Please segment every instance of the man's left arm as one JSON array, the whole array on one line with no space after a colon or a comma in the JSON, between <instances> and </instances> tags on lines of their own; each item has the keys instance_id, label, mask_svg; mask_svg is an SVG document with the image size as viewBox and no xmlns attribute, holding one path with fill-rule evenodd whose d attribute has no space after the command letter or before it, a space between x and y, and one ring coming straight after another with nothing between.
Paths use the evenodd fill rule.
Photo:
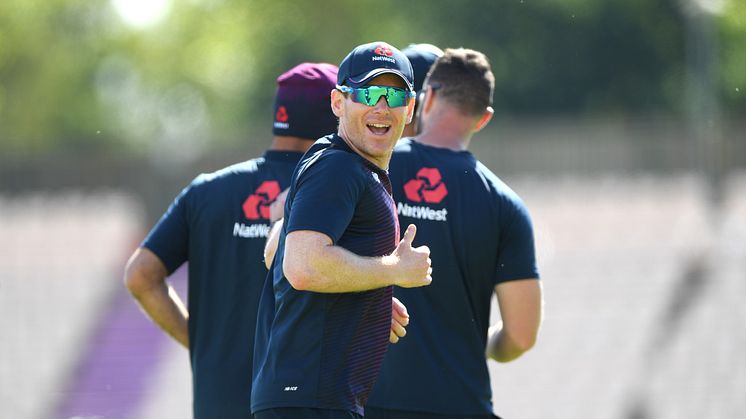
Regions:
<instances>
[{"instance_id":1,"label":"man's left arm","mask_svg":"<svg viewBox=\"0 0 746 419\"><path fill-rule=\"evenodd\" d=\"M509 362L519 357L534 346L538 335L543 316L543 295L541 282L537 279L524 279L504 282L497 285L495 289L500 311L502 322L490 327L488 334L488 342L486 352L487 357L500 362Z\"/></svg>"}]
</instances>

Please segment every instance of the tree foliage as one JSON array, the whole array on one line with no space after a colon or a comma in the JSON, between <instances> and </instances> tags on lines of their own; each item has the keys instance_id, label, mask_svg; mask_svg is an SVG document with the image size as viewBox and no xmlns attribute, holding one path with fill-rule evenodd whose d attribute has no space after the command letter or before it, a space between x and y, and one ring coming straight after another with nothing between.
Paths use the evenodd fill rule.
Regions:
<instances>
[{"instance_id":1,"label":"tree foliage","mask_svg":"<svg viewBox=\"0 0 746 419\"><path fill-rule=\"evenodd\" d=\"M268 133L275 76L301 61L339 62L354 45L380 39L402 47L413 42L429 42L444 47L469 47L486 52L497 76L496 109L503 114L591 114L655 112L680 113L682 106L687 44L680 0L614 0L545 0L414 0L405 2L393 0L319 0L304 2L285 0L111 0L14 0L0 3L0 150L23 152L75 147L117 147L123 149L197 154L209 146L244 142L251 133ZM726 109L741 113L746 107L746 3L730 0L715 21L718 27L720 54L719 92ZM164 15L152 23L127 23L120 11L123 4L140 4L143 10L164 4Z\"/></svg>"}]
</instances>

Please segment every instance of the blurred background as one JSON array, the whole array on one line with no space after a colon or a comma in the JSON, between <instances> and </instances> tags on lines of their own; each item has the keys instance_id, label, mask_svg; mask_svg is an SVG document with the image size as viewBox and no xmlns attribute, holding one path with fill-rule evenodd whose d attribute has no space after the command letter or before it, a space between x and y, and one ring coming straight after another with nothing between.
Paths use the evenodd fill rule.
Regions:
<instances>
[{"instance_id":1,"label":"blurred background","mask_svg":"<svg viewBox=\"0 0 746 419\"><path fill-rule=\"evenodd\" d=\"M481 50L490 58L496 78L495 119L472 143L474 153L524 198L533 216L546 301L546 319L536 348L511 364L490 363L496 412L507 418L746 418L746 306L741 302L746 295L746 2L739 0L482 0L444 1L134 0L8 0L0 2L0 418L185 418L190 416L190 375L187 353L146 319L126 293L121 280L125 260L178 192L197 174L260 155L271 139L272 102L276 76L301 61L339 62L355 45L380 39L400 47L419 42ZM186 293L183 269L170 278L182 295Z\"/></svg>"}]
</instances>

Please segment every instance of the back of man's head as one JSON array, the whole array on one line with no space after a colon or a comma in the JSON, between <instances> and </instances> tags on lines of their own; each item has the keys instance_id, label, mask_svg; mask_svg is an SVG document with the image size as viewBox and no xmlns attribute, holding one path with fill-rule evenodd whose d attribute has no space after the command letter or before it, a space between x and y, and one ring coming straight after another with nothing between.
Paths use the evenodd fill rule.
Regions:
<instances>
[{"instance_id":1,"label":"back of man's head","mask_svg":"<svg viewBox=\"0 0 746 419\"><path fill-rule=\"evenodd\" d=\"M438 58L443 55L443 51L435 45L424 43L418 44L411 44L402 50L409 60L412 66L414 75L414 89L418 94L422 89L424 81L431 67Z\"/></svg>"},{"instance_id":2,"label":"back of man's head","mask_svg":"<svg viewBox=\"0 0 746 419\"><path fill-rule=\"evenodd\" d=\"M414 89L416 93L416 100L414 110L414 117L410 123L406 125L402 137L414 136L419 133L421 129L419 109L423 96L423 85L429 71L437 58L443 55L443 51L435 45L424 43L418 44L411 44L402 50L412 65L414 80Z\"/></svg>"},{"instance_id":3,"label":"back of man's head","mask_svg":"<svg viewBox=\"0 0 746 419\"><path fill-rule=\"evenodd\" d=\"M457 108L464 114L475 116L482 115L492 103L494 88L494 78L489 61L485 55L477 51L463 48L451 49L445 49L443 56L437 59L425 81L425 87L429 86L436 91L436 96L441 98Z\"/></svg>"},{"instance_id":4,"label":"back of man's head","mask_svg":"<svg viewBox=\"0 0 746 419\"><path fill-rule=\"evenodd\" d=\"M274 114L273 133L277 136L290 136L313 140L328 134L336 132L337 120L331 109L330 100L331 91L335 88L338 69L335 65L324 63L303 63L294 67L277 78L277 90L274 103Z\"/></svg>"}]
</instances>

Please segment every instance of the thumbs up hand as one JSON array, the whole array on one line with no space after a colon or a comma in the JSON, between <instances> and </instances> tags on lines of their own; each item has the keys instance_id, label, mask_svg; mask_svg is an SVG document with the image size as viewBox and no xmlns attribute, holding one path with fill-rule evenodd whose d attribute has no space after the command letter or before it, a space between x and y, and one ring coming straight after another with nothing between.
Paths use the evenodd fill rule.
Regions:
<instances>
[{"instance_id":1,"label":"thumbs up hand","mask_svg":"<svg viewBox=\"0 0 746 419\"><path fill-rule=\"evenodd\" d=\"M412 243L416 234L416 226L410 223L402 239L392 255L396 259L396 265L399 271L395 285L405 288L411 288L425 286L430 284L432 280L431 276L432 272L430 254L430 249L426 246L422 246L415 248L412 247Z\"/></svg>"}]
</instances>

